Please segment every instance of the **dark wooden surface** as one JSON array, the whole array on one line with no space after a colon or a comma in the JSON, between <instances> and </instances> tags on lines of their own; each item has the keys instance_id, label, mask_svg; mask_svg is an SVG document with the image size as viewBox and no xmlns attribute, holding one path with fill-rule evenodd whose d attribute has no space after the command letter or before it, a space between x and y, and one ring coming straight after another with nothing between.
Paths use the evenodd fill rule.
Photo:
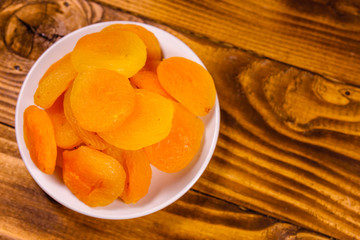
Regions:
<instances>
[{"instance_id":1,"label":"dark wooden surface","mask_svg":"<svg viewBox=\"0 0 360 240\"><path fill-rule=\"evenodd\" d=\"M201 1L129 0L125 1L105 0L88 1L82 0L46 1L1 0L0 6L0 239L257 239L360 239L360 27L360 1L351 0L266 0L262 1L246 0ZM172 205L158 212L138 219L115 221L96 219L73 212L54 201L39 188L28 173L18 152L14 128L16 100L24 78L32 65L42 52L63 36L81 27L94 23L108 20L128 20L148 23L168 31L178 37L191 47L203 61L215 80L221 107L221 126L219 140L213 157L206 171L190 191Z\"/></svg>"}]
</instances>

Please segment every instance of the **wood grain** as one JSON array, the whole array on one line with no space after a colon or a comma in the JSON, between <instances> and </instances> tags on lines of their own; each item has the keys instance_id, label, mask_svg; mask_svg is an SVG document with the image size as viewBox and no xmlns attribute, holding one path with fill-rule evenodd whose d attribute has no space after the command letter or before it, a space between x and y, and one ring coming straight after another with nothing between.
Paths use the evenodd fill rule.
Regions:
<instances>
[{"instance_id":1,"label":"wood grain","mask_svg":"<svg viewBox=\"0 0 360 240\"><path fill-rule=\"evenodd\" d=\"M96 2L105 3L144 17L150 18L183 31L188 31L221 43L230 44L245 50L254 52L259 55L263 56L323 75L329 78L340 80L352 84L359 85L360 63L360 5L358 1L338 0L307 0L303 1L291 0L267 0L263 1L249 0L239 1L235 0L213 1L201 1L197 0L189 1L180 0L174 1L159 0L155 2L151 0L131 0L127 1L105 0L96 0Z\"/></svg>"},{"instance_id":2,"label":"wood grain","mask_svg":"<svg viewBox=\"0 0 360 240\"><path fill-rule=\"evenodd\" d=\"M341 35L343 40L350 39L350 45L356 42L357 20L356 3L341 1L306 1L304 6L289 5L291 1L264 1L264 7L245 0L240 8L238 3L232 2L233 10L228 6L226 1L201 3L196 1L183 2L179 1L144 1L136 6L132 1L123 2L118 10L93 2L73 0L44 2L6 1L0 5L0 120L0 188L0 237L13 239L140 239L263 239L330 239L325 235L341 239L360 239L360 165L358 124L359 90L354 81L357 71L343 73L358 66L355 60L344 69L345 60L352 60L345 52L330 54L323 42L311 42L320 48L318 53L313 53L313 46L301 49L302 58L297 59L295 64L292 57L286 58L280 50L291 52L294 46L287 41L296 40L298 49L315 39L301 39L297 32L294 38L269 30L269 43L279 52L276 59L289 64L284 64L258 55L271 56L271 52L263 43L257 50L252 49L259 37L250 34L240 36L236 46L224 44L233 41L228 35L237 29L228 18L215 19L207 15L229 13L225 15L249 17L257 11L265 18L255 24L268 24L278 18L285 24L291 18L293 28L308 19L308 30L315 31L319 38L332 38L333 34ZM128 20L146 22L166 30L183 40L199 55L214 78L221 106L221 126L218 144L213 158L202 177L186 195L174 204L161 211L142 218L124 221L110 221L90 218L76 213L56 203L41 190L30 177L18 153L13 127L17 94L27 73L37 57L63 35L79 27L99 21ZM345 11L350 11L341 28L326 7L331 2ZM338 57L339 67L332 61L327 65L318 59L320 55L327 60ZM169 18L180 18L173 11L183 11L182 22L177 23ZM233 29L213 30L220 21ZM144 19L129 13L139 11L145 6L149 7L139 14L152 19ZM31 16L30 11L37 13L45 11L45 15ZM32 45L20 45L27 39L33 41ZM284 38L281 43L270 42L277 38ZM180 10L174 8L174 4L185 5ZM294 9L288 13L279 6ZM332 81L340 74L342 82ZM160 21L177 28L171 28L155 21ZM252 44L241 45L245 38ZM193 21L185 21L185 16L192 17ZM310 72L293 66L299 66L315 72ZM301 63L305 58L311 58L310 62ZM164 16L156 12L167 10ZM48 28L49 18L54 27ZM256 52L243 51L238 47ZM305 6L314 5L314 10ZM342 48L334 43L333 48ZM343 47L350 51L349 45Z\"/></svg>"}]
</instances>

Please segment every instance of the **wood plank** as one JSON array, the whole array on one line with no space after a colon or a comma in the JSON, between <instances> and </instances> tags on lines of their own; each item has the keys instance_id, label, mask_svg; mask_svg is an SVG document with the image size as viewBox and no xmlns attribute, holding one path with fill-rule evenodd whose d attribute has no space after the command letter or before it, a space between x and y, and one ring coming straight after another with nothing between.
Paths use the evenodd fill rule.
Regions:
<instances>
[{"instance_id":1,"label":"wood plank","mask_svg":"<svg viewBox=\"0 0 360 240\"><path fill-rule=\"evenodd\" d=\"M16 140L15 131L14 129L10 127L3 124L0 124L0 152L1 152L12 157L21 158Z\"/></svg>"},{"instance_id":2,"label":"wood plank","mask_svg":"<svg viewBox=\"0 0 360 240\"><path fill-rule=\"evenodd\" d=\"M151 0L131 0L127 1L105 0L96 0L96 2L109 4L122 10L155 20L182 31L188 31L200 35L213 41L230 44L245 50L254 52L259 55L263 56L323 75L326 77L357 85L359 85L360 63L360 6L358 2L345 0L334 1L307 0L302 2L291 0L271 0L259 1L253 0L239 1L235 0L215 1L172 1L160 0L155 2Z\"/></svg>"},{"instance_id":3,"label":"wood plank","mask_svg":"<svg viewBox=\"0 0 360 240\"><path fill-rule=\"evenodd\" d=\"M151 22L181 38L198 54L214 77L218 91L222 112L222 124L218 147L208 169L193 189L178 202L163 211L144 218L128 221L109 221L95 220L82 216L62 207L47 197L32 181L14 148L14 138L5 132L10 128L2 125L5 138L0 139L5 142L9 137L11 144L1 144L0 158L2 169L0 175L4 206L0 210L2 234L10 237L31 239L37 236L41 238L84 238L93 236L105 239L112 237L144 237L143 233L148 232L150 238L193 238L201 236L205 239L234 239L241 235L246 239L277 239L281 236L306 239L310 234L315 238L323 239L321 235L310 233L293 225L274 221L268 222L267 218L262 216L254 222L250 221L254 213L242 209L238 206L245 206L269 215L342 239L355 239L359 234L359 171L359 159L356 151L358 137L338 132L320 130L325 137L314 140L314 136L305 131L299 132L289 128L283 118L274 111L263 111L272 107L262 108L258 101L270 104L257 88L250 92L244 80L248 77L259 82L273 76L274 71L280 72L289 70L290 66L263 59L235 48L223 46L194 35L185 35L159 24ZM3 77L0 81L1 86L10 91L16 91L24 76L33 61L30 57L21 57L19 51L8 51L8 48L0 47ZM74 10L91 8L94 16L101 15L98 20L126 20L145 21L137 17L95 4L89 4L83 1L68 1L69 6L83 6ZM4 95L4 99L9 103L6 108L11 114L15 108L12 95ZM14 121L5 114L1 115L0 120L13 127ZM57 225L49 227L43 219L54 219ZM28 56L37 56L44 49L40 47ZM73 236L73 229L79 229L85 235ZM61 25L59 32L71 31L65 25ZM336 146L331 146L330 140L334 141L341 134ZM259 231L250 229L260 224ZM14 9L18 9L24 6L19 3ZM153 229L159 227L161 231L155 233ZM19 209L24 212L24 216L19 215ZM310 74L311 81L316 75ZM94 19L87 15L85 19ZM25 187L21 187L23 178ZM20 66L21 71L13 66ZM258 93L252 97L251 92ZM170 235L170 229L175 234Z\"/></svg>"}]
</instances>

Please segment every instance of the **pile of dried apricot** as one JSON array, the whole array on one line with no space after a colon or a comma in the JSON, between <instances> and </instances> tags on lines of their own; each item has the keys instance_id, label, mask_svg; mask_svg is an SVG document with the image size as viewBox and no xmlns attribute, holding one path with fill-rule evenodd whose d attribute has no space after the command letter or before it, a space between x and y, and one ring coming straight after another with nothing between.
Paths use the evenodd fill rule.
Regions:
<instances>
[{"instance_id":1,"label":"pile of dried apricot","mask_svg":"<svg viewBox=\"0 0 360 240\"><path fill-rule=\"evenodd\" d=\"M115 24L107 27L101 31L89 34L79 39L72 52L67 54L51 66L40 80L34 96L34 105L29 106L24 113L24 139L32 160L41 171L47 174L53 174L56 166L60 167L64 183L79 200L92 207L108 205L119 198L126 203L135 203L147 194L152 178L151 165L162 171L169 173L180 171L188 165L200 149L205 127L199 116L205 116L215 105L216 92L213 79L205 68L194 62L181 57L162 58L162 52L158 40L153 33L141 26L128 24Z\"/></svg>"}]
</instances>

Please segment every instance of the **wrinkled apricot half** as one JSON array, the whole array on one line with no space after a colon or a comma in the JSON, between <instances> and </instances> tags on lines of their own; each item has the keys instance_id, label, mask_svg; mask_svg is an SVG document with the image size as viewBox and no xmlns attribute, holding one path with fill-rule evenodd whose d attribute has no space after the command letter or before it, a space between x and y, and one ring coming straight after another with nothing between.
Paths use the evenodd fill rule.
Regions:
<instances>
[{"instance_id":1,"label":"wrinkled apricot half","mask_svg":"<svg viewBox=\"0 0 360 240\"><path fill-rule=\"evenodd\" d=\"M29 151L31 159L38 168L43 172L47 174L52 174L55 170L57 154L57 149L54 130L51 120L47 113L43 110L33 105L31 105L25 109L23 118L24 118L23 126L24 130L24 137L25 143Z\"/></svg>"},{"instance_id":2,"label":"wrinkled apricot half","mask_svg":"<svg viewBox=\"0 0 360 240\"><path fill-rule=\"evenodd\" d=\"M192 113L178 103L174 103L175 111L171 130L168 136L164 139L150 146L143 148L151 164L160 170L169 173L178 172L187 166L191 161L199 150L204 132L204 125L202 121Z\"/></svg>"},{"instance_id":3,"label":"wrinkled apricot half","mask_svg":"<svg viewBox=\"0 0 360 240\"><path fill-rule=\"evenodd\" d=\"M139 150L135 151L125 151L123 156L124 158L124 167L127 174L126 182L126 186L123 193L120 197L124 202L128 204L137 202L147 194L150 186L152 176L152 172L149 160L143 151L144 150Z\"/></svg>"},{"instance_id":4,"label":"wrinkled apricot half","mask_svg":"<svg viewBox=\"0 0 360 240\"><path fill-rule=\"evenodd\" d=\"M137 150L143 147L156 143L166 137L169 133L171 128L173 115L173 106L172 101L150 91L143 89L135 89L135 109L131 115L117 128L113 130L105 132L99 132L98 134L107 142L119 148L127 150Z\"/></svg>"},{"instance_id":5,"label":"wrinkled apricot half","mask_svg":"<svg viewBox=\"0 0 360 240\"><path fill-rule=\"evenodd\" d=\"M182 57L172 57L163 60L157 68L157 72L160 83L166 91L174 98L181 103L197 116L204 116L211 110L215 103L216 95L215 85L211 76L205 68L197 63Z\"/></svg>"},{"instance_id":6,"label":"wrinkled apricot half","mask_svg":"<svg viewBox=\"0 0 360 240\"><path fill-rule=\"evenodd\" d=\"M80 72L74 81L71 92L70 101L72 111L79 125L86 130L96 132L107 131L115 128L121 124L133 111L135 104L135 95L134 90L130 84L128 78L114 71L103 69L96 69Z\"/></svg>"},{"instance_id":7,"label":"wrinkled apricot half","mask_svg":"<svg viewBox=\"0 0 360 240\"><path fill-rule=\"evenodd\" d=\"M153 60L161 60L162 56L162 53L159 42L155 35L151 32L145 28L139 25L131 24L113 24L103 29L102 31L128 31L132 32L136 34L141 38L144 43L146 47L147 53L147 62L149 62Z\"/></svg>"},{"instance_id":8,"label":"wrinkled apricot half","mask_svg":"<svg viewBox=\"0 0 360 240\"><path fill-rule=\"evenodd\" d=\"M34 95L34 103L39 106L46 109L50 107L56 100L68 87L75 77L77 73L72 64L70 58L70 54L68 54L56 62L52 65L50 67L46 72L39 82L38 87Z\"/></svg>"},{"instance_id":9,"label":"wrinkled apricot half","mask_svg":"<svg viewBox=\"0 0 360 240\"><path fill-rule=\"evenodd\" d=\"M111 203L119 197L123 192L125 185L126 174L120 163L112 157L101 152L85 146L82 146L75 150L63 152L63 175L64 183L77 198L90 207L105 206Z\"/></svg>"},{"instance_id":10,"label":"wrinkled apricot half","mask_svg":"<svg viewBox=\"0 0 360 240\"><path fill-rule=\"evenodd\" d=\"M126 178L125 189L120 197L122 201L128 204L137 202L147 194L151 183L152 176L152 172L149 160L142 149L134 151L124 150L111 146L103 151L113 157L121 163L126 173Z\"/></svg>"},{"instance_id":11,"label":"wrinkled apricot half","mask_svg":"<svg viewBox=\"0 0 360 240\"><path fill-rule=\"evenodd\" d=\"M155 72L145 70L141 70L132 77L130 79L131 84L137 88L144 89L151 91L167 98L172 99L173 99L164 89L161 85Z\"/></svg>"},{"instance_id":12,"label":"wrinkled apricot half","mask_svg":"<svg viewBox=\"0 0 360 240\"><path fill-rule=\"evenodd\" d=\"M94 132L88 131L80 127L77 122L73 114L70 103L70 99L72 88L72 83L67 90L66 90L63 103L64 113L65 116L72 128L80 138L86 145L95 149L102 150L109 146L108 145L108 144Z\"/></svg>"},{"instance_id":13,"label":"wrinkled apricot half","mask_svg":"<svg viewBox=\"0 0 360 240\"><path fill-rule=\"evenodd\" d=\"M146 47L142 40L134 33L127 31L103 31L86 35L78 41L71 54L71 60L75 68L79 72L96 68L113 70L127 77L131 77L144 66L147 58Z\"/></svg>"},{"instance_id":14,"label":"wrinkled apricot half","mask_svg":"<svg viewBox=\"0 0 360 240\"><path fill-rule=\"evenodd\" d=\"M81 139L76 133L73 129L70 124L67 120L64 113L63 102L64 98L64 94L62 94L49 109L46 110L53 124L55 136L56 143L58 147L65 149L70 149L74 147L79 145L82 141Z\"/></svg>"}]
</instances>

